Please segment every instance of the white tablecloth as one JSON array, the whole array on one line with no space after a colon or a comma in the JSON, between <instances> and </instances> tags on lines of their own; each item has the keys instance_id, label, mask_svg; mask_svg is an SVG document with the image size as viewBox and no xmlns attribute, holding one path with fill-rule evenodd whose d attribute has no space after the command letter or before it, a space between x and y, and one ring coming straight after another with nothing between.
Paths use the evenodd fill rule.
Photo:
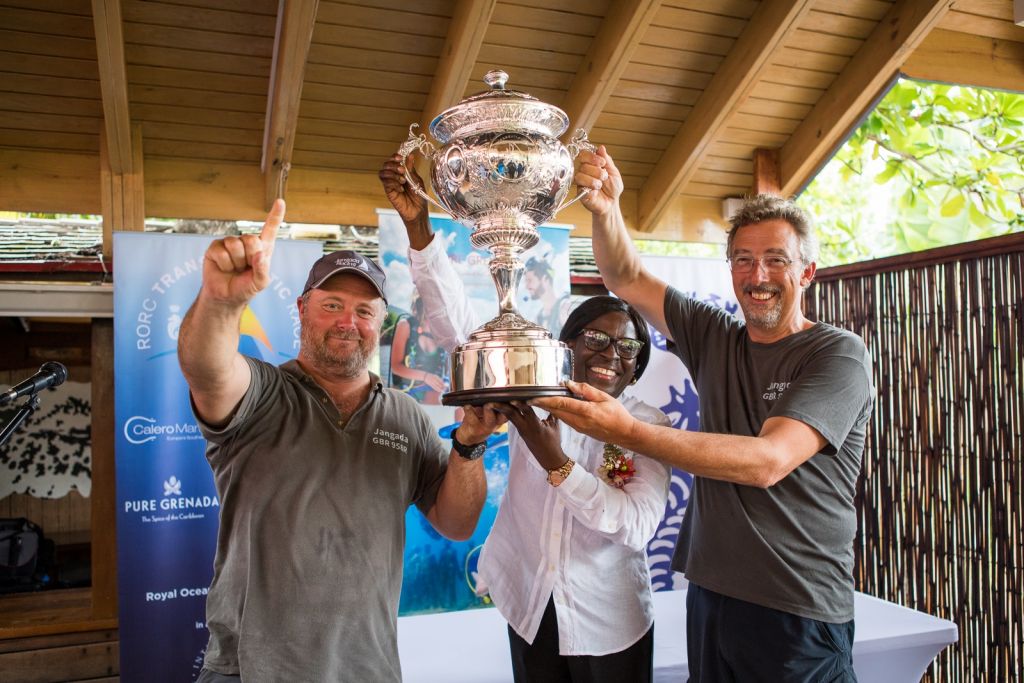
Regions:
<instances>
[{"instance_id":1,"label":"white tablecloth","mask_svg":"<svg viewBox=\"0 0 1024 683\"><path fill-rule=\"evenodd\" d=\"M506 625L498 611L492 608L399 618L398 627L399 650L405 683L506 683L512 680ZM941 649L957 640L958 632L954 623L857 592L855 599L856 633L854 647L854 664L860 683L883 683L918 682L929 664ZM654 597L656 616L654 654L655 680L664 683L685 681L688 675L685 629L685 590L656 593Z\"/></svg>"}]
</instances>

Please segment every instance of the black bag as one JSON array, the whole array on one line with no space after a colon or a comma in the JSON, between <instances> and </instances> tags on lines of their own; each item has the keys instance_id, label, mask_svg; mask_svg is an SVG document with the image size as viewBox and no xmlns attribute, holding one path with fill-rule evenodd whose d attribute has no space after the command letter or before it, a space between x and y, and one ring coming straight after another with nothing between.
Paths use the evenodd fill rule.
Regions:
<instances>
[{"instance_id":1,"label":"black bag","mask_svg":"<svg viewBox=\"0 0 1024 683\"><path fill-rule=\"evenodd\" d=\"M0 518L0 592L38 588L42 583L36 573L40 563L40 552L45 549L47 543L39 526L24 518Z\"/></svg>"}]
</instances>

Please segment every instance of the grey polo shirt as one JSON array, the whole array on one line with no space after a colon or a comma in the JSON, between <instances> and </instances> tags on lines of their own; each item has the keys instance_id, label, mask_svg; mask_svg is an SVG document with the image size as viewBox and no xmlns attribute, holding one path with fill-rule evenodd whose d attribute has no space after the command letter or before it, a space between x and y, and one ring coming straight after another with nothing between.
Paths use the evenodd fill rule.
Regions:
<instances>
[{"instance_id":1,"label":"grey polo shirt","mask_svg":"<svg viewBox=\"0 0 1024 683\"><path fill-rule=\"evenodd\" d=\"M230 424L218 430L199 423L209 443L207 452L221 504L214 576L207 599L207 623L211 634L204 666L222 674L240 674L245 682L401 681L397 644L397 607L401 588L406 509L413 503L425 514L433 505L447 465L448 450L417 403L403 393L384 388L376 376L370 396L344 426L330 396L292 360L279 368L247 357L253 380Z\"/></svg>"}]
</instances>

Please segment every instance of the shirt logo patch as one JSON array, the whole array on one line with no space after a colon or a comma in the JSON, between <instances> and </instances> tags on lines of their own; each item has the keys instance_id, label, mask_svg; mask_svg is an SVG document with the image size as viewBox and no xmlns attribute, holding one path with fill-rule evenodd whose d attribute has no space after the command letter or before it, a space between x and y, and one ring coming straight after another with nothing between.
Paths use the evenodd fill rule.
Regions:
<instances>
[{"instance_id":1,"label":"shirt logo patch","mask_svg":"<svg viewBox=\"0 0 1024 683\"><path fill-rule=\"evenodd\" d=\"M379 427L377 427L371 436L371 442L375 445L390 448L402 453L408 453L409 437L403 433L387 431Z\"/></svg>"},{"instance_id":2,"label":"shirt logo patch","mask_svg":"<svg viewBox=\"0 0 1024 683\"><path fill-rule=\"evenodd\" d=\"M762 397L765 400L773 401L781 398L786 389L790 386L791 382L771 382L765 390Z\"/></svg>"}]
</instances>

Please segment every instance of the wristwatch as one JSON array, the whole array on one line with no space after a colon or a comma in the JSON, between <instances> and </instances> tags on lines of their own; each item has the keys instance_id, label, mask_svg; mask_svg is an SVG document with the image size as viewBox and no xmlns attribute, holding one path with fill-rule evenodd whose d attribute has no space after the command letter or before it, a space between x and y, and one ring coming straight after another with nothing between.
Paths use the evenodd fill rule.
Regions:
<instances>
[{"instance_id":1,"label":"wristwatch","mask_svg":"<svg viewBox=\"0 0 1024 683\"><path fill-rule=\"evenodd\" d=\"M575 463L570 457L565 463L558 468L549 470L548 471L547 479L548 483L555 487L559 486L569 475Z\"/></svg>"},{"instance_id":2,"label":"wristwatch","mask_svg":"<svg viewBox=\"0 0 1024 683\"><path fill-rule=\"evenodd\" d=\"M486 450L486 441L469 445L460 443L456 436L456 432L453 432L451 436L452 446L458 455L467 460L475 460L483 456Z\"/></svg>"}]
</instances>

